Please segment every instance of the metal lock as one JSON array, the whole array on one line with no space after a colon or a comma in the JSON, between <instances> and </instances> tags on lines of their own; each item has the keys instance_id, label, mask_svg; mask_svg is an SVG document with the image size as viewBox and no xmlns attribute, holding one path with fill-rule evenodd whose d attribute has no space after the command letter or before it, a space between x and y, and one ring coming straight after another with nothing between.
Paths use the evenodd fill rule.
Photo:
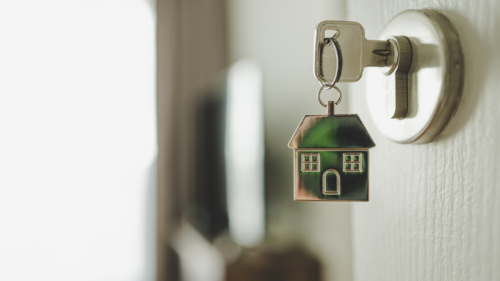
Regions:
<instances>
[{"instance_id":1,"label":"metal lock","mask_svg":"<svg viewBox=\"0 0 500 281\"><path fill-rule=\"evenodd\" d=\"M378 67L382 69L367 69L367 96L368 106L374 122L382 133L395 142L404 143L424 143L432 141L438 137L456 110L461 96L464 78L463 57L459 36L451 21L439 11L429 9L404 11L393 18L382 31L379 40L367 40L362 25L356 22L342 21L324 21L318 24L315 33L314 74L323 86L322 88L330 89L338 82L357 82L361 77L365 67ZM326 36L326 32L334 32L334 34Z\"/></svg>"}]
</instances>

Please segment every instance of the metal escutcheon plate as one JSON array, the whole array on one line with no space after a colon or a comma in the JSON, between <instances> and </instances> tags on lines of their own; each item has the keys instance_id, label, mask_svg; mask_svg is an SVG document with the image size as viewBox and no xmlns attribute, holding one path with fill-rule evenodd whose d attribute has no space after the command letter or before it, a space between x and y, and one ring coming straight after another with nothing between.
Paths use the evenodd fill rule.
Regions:
<instances>
[{"instance_id":1,"label":"metal escutcheon plate","mask_svg":"<svg viewBox=\"0 0 500 281\"><path fill-rule=\"evenodd\" d=\"M393 36L407 36L410 40L413 54L411 67L408 76L408 112L407 117L400 119L391 119L386 116L387 99L386 95L390 88L387 78L380 69L373 68L367 69L367 100L369 109L375 124L383 134L393 141L400 143L425 143L430 142L437 138L455 112L459 102L463 86L464 70L463 56L458 34L450 21L440 12L433 10L409 10L399 14L388 23L382 32L379 39L387 39Z\"/></svg>"}]
</instances>

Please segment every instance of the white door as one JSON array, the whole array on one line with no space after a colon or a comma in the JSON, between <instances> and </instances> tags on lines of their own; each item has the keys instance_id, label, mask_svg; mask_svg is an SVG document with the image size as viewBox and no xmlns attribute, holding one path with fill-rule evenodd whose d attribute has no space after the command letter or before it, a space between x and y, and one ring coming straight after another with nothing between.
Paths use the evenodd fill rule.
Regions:
<instances>
[{"instance_id":1,"label":"white door","mask_svg":"<svg viewBox=\"0 0 500 281\"><path fill-rule=\"evenodd\" d=\"M499 158L500 116L500 36L500 2L493 0L464 0L434 1L412 0L348 0L347 4L348 20L360 22L365 28L367 38L375 40L385 24L396 14L409 9L435 8L441 10L457 28L460 35L465 59L465 81L462 98L456 114L440 139L429 144L419 145L401 145L389 141L377 130L370 117L366 102L365 76L360 82L349 85L349 111L359 114L377 145L371 152L370 191L370 204L353 204L353 280L500 280L500 165L496 162Z\"/></svg>"}]
</instances>

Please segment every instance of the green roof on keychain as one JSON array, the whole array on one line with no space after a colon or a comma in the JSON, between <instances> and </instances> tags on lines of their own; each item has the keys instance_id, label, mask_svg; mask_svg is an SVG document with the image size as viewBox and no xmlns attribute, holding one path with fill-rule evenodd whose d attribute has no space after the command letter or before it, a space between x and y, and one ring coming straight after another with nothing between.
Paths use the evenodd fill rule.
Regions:
<instances>
[{"instance_id":1,"label":"green roof on keychain","mask_svg":"<svg viewBox=\"0 0 500 281\"><path fill-rule=\"evenodd\" d=\"M288 146L294 150L294 200L299 201L369 201L369 149L376 146L357 114L341 115L335 114L335 107L341 100L341 91L334 85L340 75L339 70L332 84L324 84L318 92L318 101L327 108L327 115L305 115L295 132ZM323 90L332 88L338 91L339 97L337 102L330 101L327 106L321 101L320 95ZM335 39L331 37L332 45L336 45Z\"/></svg>"}]
</instances>

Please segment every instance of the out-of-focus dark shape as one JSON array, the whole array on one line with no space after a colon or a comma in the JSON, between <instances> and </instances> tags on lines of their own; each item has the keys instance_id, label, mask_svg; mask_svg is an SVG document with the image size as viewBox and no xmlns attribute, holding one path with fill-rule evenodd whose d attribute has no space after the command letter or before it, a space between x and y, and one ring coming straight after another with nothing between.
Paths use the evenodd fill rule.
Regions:
<instances>
[{"instance_id":1,"label":"out-of-focus dark shape","mask_svg":"<svg viewBox=\"0 0 500 281\"><path fill-rule=\"evenodd\" d=\"M181 280L180 263L180 258L176 251L173 248L169 247L167 249L169 257L169 263L165 265L163 265L164 268L168 268L168 275L166 280L176 281Z\"/></svg>"},{"instance_id":2,"label":"out-of-focus dark shape","mask_svg":"<svg viewBox=\"0 0 500 281\"><path fill-rule=\"evenodd\" d=\"M226 281L316 281L321 281L321 265L318 259L307 253L300 250L272 250L264 248L263 249L246 251L238 261L227 266L226 271Z\"/></svg>"},{"instance_id":3,"label":"out-of-focus dark shape","mask_svg":"<svg viewBox=\"0 0 500 281\"><path fill-rule=\"evenodd\" d=\"M207 93L200 98L195 107L196 123L196 165L192 171L195 178L195 184L192 193L192 200L188 208L188 219L198 231L210 241L211 241L220 233L228 228L228 217L226 203L226 168L224 154L225 120L226 97L225 88L225 77L215 80L214 85L206 89Z\"/></svg>"}]
</instances>

